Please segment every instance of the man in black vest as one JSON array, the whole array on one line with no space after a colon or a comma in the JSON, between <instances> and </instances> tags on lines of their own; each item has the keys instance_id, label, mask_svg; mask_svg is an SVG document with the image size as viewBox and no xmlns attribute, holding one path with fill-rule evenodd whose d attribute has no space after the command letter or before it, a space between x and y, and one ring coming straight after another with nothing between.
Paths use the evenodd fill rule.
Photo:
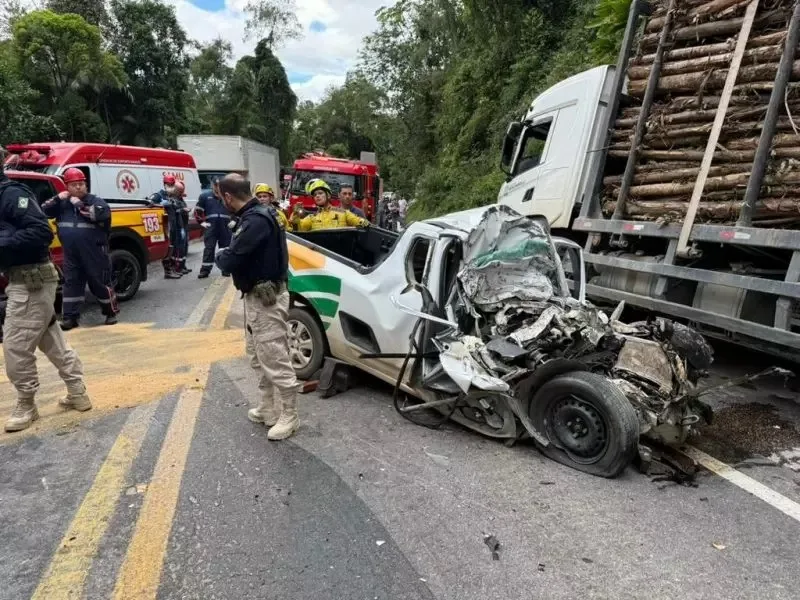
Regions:
<instances>
[{"instance_id":1,"label":"man in black vest","mask_svg":"<svg viewBox=\"0 0 800 600\"><path fill-rule=\"evenodd\" d=\"M250 420L263 423L269 428L268 440L281 440L289 437L298 429L299 421L296 405L298 385L289 355L287 323L289 306L289 294L287 289L288 269L288 250L284 231L277 222L274 209L261 205L257 199L251 196L250 183L238 174L229 174L219 182L220 198L236 220L230 246L217 252L216 263L221 270L232 274L234 286L243 293L245 307L245 326L255 345L255 353L266 379L259 406L248 413Z\"/></svg>"},{"instance_id":2,"label":"man in black vest","mask_svg":"<svg viewBox=\"0 0 800 600\"><path fill-rule=\"evenodd\" d=\"M56 319L54 305L58 284L58 272L50 260L49 247L53 237L47 218L37 203L33 192L25 186L7 179L0 163L0 269L8 276L6 316L4 326L3 352L7 377L17 390L17 405L4 427L7 432L19 431L28 428L39 416L35 403L35 396L39 388L35 351L39 348L55 366L67 387L67 397L60 401L61 406L81 411L90 410L92 406L84 384L82 364L77 354L67 343Z\"/></svg>"}]
</instances>

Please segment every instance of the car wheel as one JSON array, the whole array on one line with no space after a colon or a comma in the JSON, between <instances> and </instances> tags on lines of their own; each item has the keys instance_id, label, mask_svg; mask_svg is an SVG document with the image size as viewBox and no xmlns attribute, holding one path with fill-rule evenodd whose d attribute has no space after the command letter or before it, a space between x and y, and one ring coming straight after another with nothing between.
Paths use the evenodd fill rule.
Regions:
<instances>
[{"instance_id":1,"label":"car wheel","mask_svg":"<svg viewBox=\"0 0 800 600\"><path fill-rule=\"evenodd\" d=\"M127 301L134 297L140 287L142 280L142 273L140 265L135 256L130 251L119 249L111 251L112 277L113 287L118 301Z\"/></svg>"},{"instance_id":2,"label":"car wheel","mask_svg":"<svg viewBox=\"0 0 800 600\"><path fill-rule=\"evenodd\" d=\"M294 306L289 312L287 324L288 328L288 342L291 361L297 377L302 380L309 380L322 366L325 354L325 340L324 333L318 321L308 311Z\"/></svg>"},{"instance_id":3,"label":"car wheel","mask_svg":"<svg viewBox=\"0 0 800 600\"><path fill-rule=\"evenodd\" d=\"M603 477L616 477L633 461L637 453L639 437L639 421L635 410L623 393L605 377L587 372L571 372L553 378L539 388L530 403L529 414L534 426L548 438L550 445L541 449L546 456L568 466L587 473Z\"/></svg>"}]
</instances>

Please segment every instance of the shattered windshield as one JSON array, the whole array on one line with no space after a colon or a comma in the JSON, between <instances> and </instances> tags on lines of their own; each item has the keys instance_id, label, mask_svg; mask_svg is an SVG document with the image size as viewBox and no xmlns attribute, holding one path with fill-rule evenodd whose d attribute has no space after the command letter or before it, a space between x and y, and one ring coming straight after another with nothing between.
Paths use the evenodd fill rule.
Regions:
<instances>
[{"instance_id":1,"label":"shattered windshield","mask_svg":"<svg viewBox=\"0 0 800 600\"><path fill-rule=\"evenodd\" d=\"M476 308L482 311L495 311L508 302L526 303L543 301L555 296L563 295L557 259L549 235L543 226L535 221L503 207L497 207L486 213L480 224L472 231L464 244L464 257L459 275L459 280L467 297Z\"/></svg>"}]
</instances>

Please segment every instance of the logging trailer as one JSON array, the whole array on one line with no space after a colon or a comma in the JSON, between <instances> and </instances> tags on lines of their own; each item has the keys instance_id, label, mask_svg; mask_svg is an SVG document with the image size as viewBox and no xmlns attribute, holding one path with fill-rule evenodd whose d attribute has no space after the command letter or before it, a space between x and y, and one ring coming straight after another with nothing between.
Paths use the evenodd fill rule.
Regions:
<instances>
[{"instance_id":1,"label":"logging trailer","mask_svg":"<svg viewBox=\"0 0 800 600\"><path fill-rule=\"evenodd\" d=\"M510 123L503 143L501 165L507 177L497 200L526 215L545 215L556 235L570 237L585 246L590 298L600 302L619 303L684 319L703 333L797 361L800 357L800 66L795 60L800 34L800 1L684 0L632 1L617 66L598 67L562 81L535 98L521 121Z\"/></svg>"}]
</instances>

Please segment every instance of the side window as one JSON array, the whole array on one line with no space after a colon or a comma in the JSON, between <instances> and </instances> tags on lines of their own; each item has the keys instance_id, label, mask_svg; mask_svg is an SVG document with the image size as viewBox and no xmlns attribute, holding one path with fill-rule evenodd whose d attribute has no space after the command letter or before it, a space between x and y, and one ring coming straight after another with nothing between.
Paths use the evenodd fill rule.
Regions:
<instances>
[{"instance_id":1,"label":"side window","mask_svg":"<svg viewBox=\"0 0 800 600\"><path fill-rule=\"evenodd\" d=\"M522 146L522 150L514 174L518 175L539 165L546 146L546 142L553 124L553 119L551 118L532 126L528 127L525 132L525 136L521 142Z\"/></svg>"},{"instance_id":2,"label":"side window","mask_svg":"<svg viewBox=\"0 0 800 600\"><path fill-rule=\"evenodd\" d=\"M425 278L429 252L432 244L432 240L425 238L416 238L406 256L406 270L407 278L413 278L412 282L423 284L425 283Z\"/></svg>"}]
</instances>

